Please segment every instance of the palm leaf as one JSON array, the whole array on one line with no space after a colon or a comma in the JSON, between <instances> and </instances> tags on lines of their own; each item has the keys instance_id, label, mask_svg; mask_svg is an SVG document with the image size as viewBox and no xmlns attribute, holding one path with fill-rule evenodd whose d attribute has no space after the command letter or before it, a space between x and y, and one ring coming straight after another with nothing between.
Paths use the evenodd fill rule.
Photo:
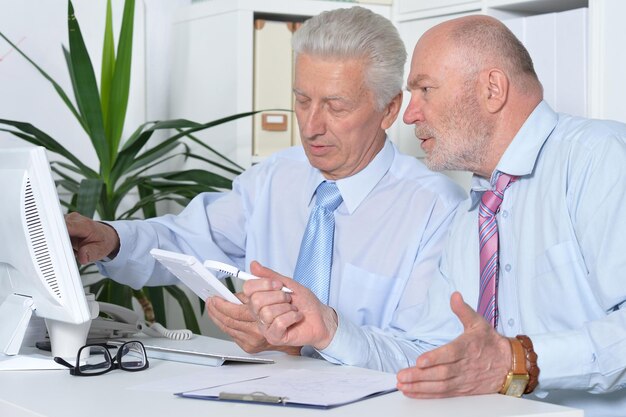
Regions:
<instances>
[{"instance_id":1,"label":"palm leaf","mask_svg":"<svg viewBox=\"0 0 626 417\"><path fill-rule=\"evenodd\" d=\"M78 108L86 123L87 131L101 164L100 169L106 183L111 166L111 156L106 140L100 104L100 99L93 67L81 33L79 24L75 16L72 3L68 0L68 29L70 49L70 60L71 68L70 73Z\"/></svg>"},{"instance_id":2,"label":"palm leaf","mask_svg":"<svg viewBox=\"0 0 626 417\"><path fill-rule=\"evenodd\" d=\"M187 151L185 155L186 158L194 159L202 161L208 164L224 170L234 175L238 175L243 172L243 168L236 164L236 168L229 167L218 162L214 160L203 157Z\"/></svg>"},{"instance_id":3,"label":"palm leaf","mask_svg":"<svg viewBox=\"0 0 626 417\"><path fill-rule=\"evenodd\" d=\"M196 334L200 334L200 329L194 312L191 304L186 293L176 286L174 284L169 286L165 286L164 288L179 304L182 310L183 315L187 328Z\"/></svg>"},{"instance_id":4,"label":"palm leaf","mask_svg":"<svg viewBox=\"0 0 626 417\"><path fill-rule=\"evenodd\" d=\"M66 163L62 161L52 161L50 164L54 166L57 165L62 168L80 175L85 176L85 174L80 169L73 165ZM99 177L97 175L89 176L89 177L93 177L95 178Z\"/></svg>"},{"instance_id":5,"label":"palm leaf","mask_svg":"<svg viewBox=\"0 0 626 417\"><path fill-rule=\"evenodd\" d=\"M73 194L77 194L80 186L80 183L74 178L68 175L62 170L55 166L55 162L50 162L51 169L56 175L62 179L56 180L56 186L64 188L68 191Z\"/></svg>"},{"instance_id":6,"label":"palm leaf","mask_svg":"<svg viewBox=\"0 0 626 417\"><path fill-rule=\"evenodd\" d=\"M232 181L222 176L212 172L198 169L191 169L189 170L161 173L149 176L151 178L161 178L167 180L178 182L188 182L190 187L195 184L202 185L210 185L214 187L226 189L230 188Z\"/></svg>"},{"instance_id":7,"label":"palm leaf","mask_svg":"<svg viewBox=\"0 0 626 417\"><path fill-rule=\"evenodd\" d=\"M107 0L104 39L103 43L102 58L100 92L101 106L103 117L103 121L105 128L105 133L107 137L111 137L109 122L109 106L111 90L111 86L115 65L115 49L113 31L111 1Z\"/></svg>"},{"instance_id":8,"label":"palm leaf","mask_svg":"<svg viewBox=\"0 0 626 417\"><path fill-rule=\"evenodd\" d=\"M76 210L81 214L88 217L93 218L95 211L100 200L104 184L102 180L97 178L91 179L84 179L80 184L77 195Z\"/></svg>"},{"instance_id":9,"label":"palm leaf","mask_svg":"<svg viewBox=\"0 0 626 417\"><path fill-rule=\"evenodd\" d=\"M58 154L66 158L78 167L85 176L92 177L96 177L99 175L90 168L83 164L74 154L70 152L58 142L44 132L29 123L3 119L0 119L0 123L12 126L20 130L22 133L6 129L0 129L0 131L5 131L23 139L30 143L44 147L50 151Z\"/></svg>"},{"instance_id":10,"label":"palm leaf","mask_svg":"<svg viewBox=\"0 0 626 417\"><path fill-rule=\"evenodd\" d=\"M177 147L181 145L179 142L174 141L159 145L151 149L138 157L134 161L131 165L127 168L125 173L130 173L141 168L170 153Z\"/></svg>"},{"instance_id":11,"label":"palm leaf","mask_svg":"<svg viewBox=\"0 0 626 417\"><path fill-rule=\"evenodd\" d=\"M176 134L138 156L136 163L141 166L140 159L151 158L152 154L160 152L162 148L167 146L192 133L199 131L245 117L253 115L261 111L251 111L228 116L195 126Z\"/></svg>"},{"instance_id":12,"label":"palm leaf","mask_svg":"<svg viewBox=\"0 0 626 417\"><path fill-rule=\"evenodd\" d=\"M191 140L201 146L208 150L221 159L229 163L234 166L238 169L237 173L240 173L245 169L238 164L217 151L192 134L185 135ZM215 165L215 161L211 160L205 160L205 161ZM225 168L220 166L220 168L225 169Z\"/></svg>"},{"instance_id":13,"label":"palm leaf","mask_svg":"<svg viewBox=\"0 0 626 417\"><path fill-rule=\"evenodd\" d=\"M111 86L110 99L108 111L108 124L107 129L110 134L109 139L110 155L115 155L118 149L124 125L127 110L130 82L130 73L132 57L132 46L134 22L134 18L135 0L126 0L124 8L123 17L114 71Z\"/></svg>"},{"instance_id":14,"label":"palm leaf","mask_svg":"<svg viewBox=\"0 0 626 417\"><path fill-rule=\"evenodd\" d=\"M105 287L109 293L107 298L112 303L131 309L133 308L132 306L133 290L129 287L125 285L120 284L108 278Z\"/></svg>"},{"instance_id":15,"label":"palm leaf","mask_svg":"<svg viewBox=\"0 0 626 417\"><path fill-rule=\"evenodd\" d=\"M156 204L153 202L151 203L147 203L141 208L144 218L152 218L157 216ZM137 187L139 194L141 200L146 200L154 194L153 188L140 184Z\"/></svg>"},{"instance_id":16,"label":"palm leaf","mask_svg":"<svg viewBox=\"0 0 626 417\"><path fill-rule=\"evenodd\" d=\"M31 59L16 45L11 41L0 31L0 36L15 50L35 68L46 80L50 82L55 90L62 100L78 121L85 130L87 130L80 115L75 107L65 92L58 83L51 78L48 74Z\"/></svg>"},{"instance_id":17,"label":"palm leaf","mask_svg":"<svg viewBox=\"0 0 626 417\"><path fill-rule=\"evenodd\" d=\"M155 322L162 324L163 326L167 326L166 316L165 312L166 310L164 298L164 291L163 287L144 287L143 290L151 301L155 316Z\"/></svg>"},{"instance_id":18,"label":"palm leaf","mask_svg":"<svg viewBox=\"0 0 626 417\"><path fill-rule=\"evenodd\" d=\"M191 126L200 126L195 122L191 122L187 120L180 119L178 120L172 120L161 122L150 122L142 124L131 136L125 143L122 149L119 151L111 173L111 182L115 184L121 176L133 170L137 169L136 161L137 155L150 139L155 131L165 129L178 128L182 126L188 127ZM154 158L147 162L148 163L156 159ZM139 167L146 165L140 164ZM131 169L134 164L135 166ZM153 126L147 127L149 125Z\"/></svg>"},{"instance_id":19,"label":"palm leaf","mask_svg":"<svg viewBox=\"0 0 626 417\"><path fill-rule=\"evenodd\" d=\"M144 133L144 128L148 132L152 133L154 131L162 129L168 129L180 127L182 128L186 128L199 126L199 123L189 121L182 119L174 119L176 120L158 121L153 121L147 122L139 126L135 131L125 142L121 150L121 153L131 147L135 147L137 146L136 142L141 140ZM138 148L140 149L146 143L144 138L143 144ZM149 128L145 127L149 125L153 125Z\"/></svg>"}]
</instances>

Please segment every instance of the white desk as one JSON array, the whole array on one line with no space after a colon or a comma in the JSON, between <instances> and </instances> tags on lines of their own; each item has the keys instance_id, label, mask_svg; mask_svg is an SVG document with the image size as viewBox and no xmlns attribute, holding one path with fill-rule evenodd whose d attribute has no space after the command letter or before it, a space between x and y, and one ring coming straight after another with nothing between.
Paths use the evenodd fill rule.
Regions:
<instances>
[{"instance_id":1,"label":"white desk","mask_svg":"<svg viewBox=\"0 0 626 417\"><path fill-rule=\"evenodd\" d=\"M290 416L366 416L472 417L521 416L528 417L583 417L583 411L549 404L499 395L476 396L436 400L415 400L404 397L401 393L396 392L328 410L319 410L289 407L222 402L180 398L168 393L131 389L139 385L202 371L203 366L151 359L149 369L134 373L117 370L97 377L73 377L66 371L0 371L0 416L5 417L172 417L211 416L271 417ZM325 361L284 355L275 357L276 363L271 365L224 365L229 366L269 366L287 369L306 367L312 369L333 366Z\"/></svg>"}]
</instances>

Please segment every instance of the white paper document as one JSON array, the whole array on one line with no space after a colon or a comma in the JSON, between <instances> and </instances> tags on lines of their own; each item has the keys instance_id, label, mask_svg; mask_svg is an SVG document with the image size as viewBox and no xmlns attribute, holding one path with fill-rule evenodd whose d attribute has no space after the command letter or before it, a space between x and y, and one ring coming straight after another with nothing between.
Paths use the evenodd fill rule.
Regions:
<instances>
[{"instance_id":1,"label":"white paper document","mask_svg":"<svg viewBox=\"0 0 626 417\"><path fill-rule=\"evenodd\" d=\"M252 379L183 392L176 394L183 397L212 400L251 402L319 408L330 408L351 403L375 396L396 391L396 375L394 374L347 366L338 366L331 369L308 370L304 369L292 369L270 374L264 377L258 374Z\"/></svg>"}]
</instances>

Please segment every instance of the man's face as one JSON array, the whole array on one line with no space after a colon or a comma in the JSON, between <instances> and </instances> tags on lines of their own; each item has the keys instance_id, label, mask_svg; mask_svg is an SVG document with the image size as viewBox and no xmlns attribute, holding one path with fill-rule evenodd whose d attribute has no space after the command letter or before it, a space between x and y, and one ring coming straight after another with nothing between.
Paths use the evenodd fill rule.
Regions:
<instances>
[{"instance_id":1,"label":"man's face","mask_svg":"<svg viewBox=\"0 0 626 417\"><path fill-rule=\"evenodd\" d=\"M484 162L493 127L493 123L483 111L479 102L478 74L469 74L465 68L461 58L450 53L450 49L445 47L445 41L440 40L435 36L426 34L417 44L413 54L408 82L408 89L411 94L411 99L403 117L405 123L415 125L415 136L422 141L421 146L426 154L426 163L432 170L461 170L476 171Z\"/></svg>"},{"instance_id":2,"label":"man's face","mask_svg":"<svg viewBox=\"0 0 626 417\"><path fill-rule=\"evenodd\" d=\"M351 176L366 167L384 145L385 135L384 130L392 124L397 114L397 110L390 112L388 107L380 111L376 109L373 94L366 85L362 61L357 59L343 60L328 59L304 54L297 56L294 86L295 108L302 144L311 165L320 170L327 179L339 179Z\"/></svg>"}]
</instances>

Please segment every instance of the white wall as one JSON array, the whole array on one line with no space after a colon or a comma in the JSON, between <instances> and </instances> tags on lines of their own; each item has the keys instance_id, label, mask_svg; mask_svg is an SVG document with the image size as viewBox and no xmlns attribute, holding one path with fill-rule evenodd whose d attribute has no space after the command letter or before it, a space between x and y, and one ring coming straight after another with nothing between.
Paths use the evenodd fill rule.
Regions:
<instances>
[{"instance_id":1,"label":"white wall","mask_svg":"<svg viewBox=\"0 0 626 417\"><path fill-rule=\"evenodd\" d=\"M0 39L0 117L31 123L50 135L67 148L71 148L84 161L93 168L97 168L96 156L83 130L49 83L28 63L4 41ZM67 39L67 0L38 1L34 0L0 0L0 31L15 43L63 87L69 97L73 98L70 81L62 51L62 45L69 47ZM144 7L137 7L135 24L133 61L131 72L131 90L128 109L127 126L134 127L146 119L145 94ZM99 83L106 0L74 0L73 5ZM114 30L119 30L123 8L123 0L113 0ZM0 141L8 141L9 133L0 132Z\"/></svg>"}]
</instances>

